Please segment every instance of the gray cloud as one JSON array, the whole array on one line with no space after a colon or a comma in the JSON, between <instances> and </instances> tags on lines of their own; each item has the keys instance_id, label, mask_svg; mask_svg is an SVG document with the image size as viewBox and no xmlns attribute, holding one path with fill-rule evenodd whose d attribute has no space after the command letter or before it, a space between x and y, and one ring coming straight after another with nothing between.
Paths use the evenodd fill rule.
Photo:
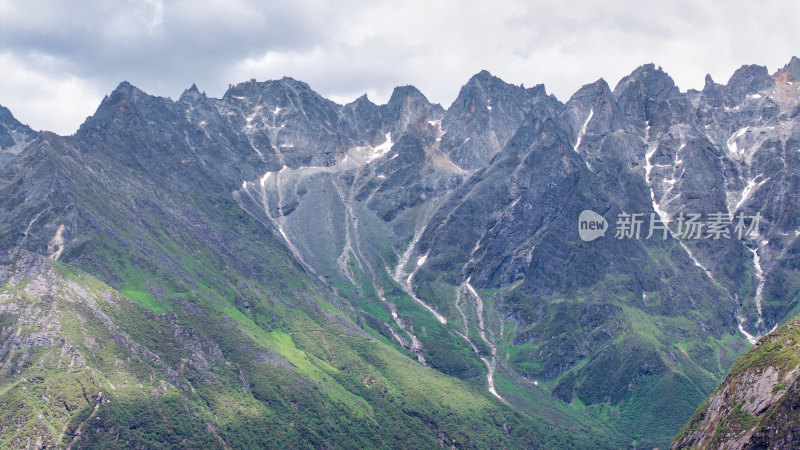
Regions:
<instances>
[{"instance_id":1,"label":"gray cloud","mask_svg":"<svg viewBox=\"0 0 800 450\"><path fill-rule=\"evenodd\" d=\"M603 76L611 85L642 63L653 62L664 67L683 89L702 86L704 74L710 72L717 81L725 81L740 64L757 63L776 69L798 51L791 45L800 7L792 0L759 2L735 1L720 3L683 1L642 2L623 0L612 3L580 0L570 2L486 1L459 0L449 1L412 0L404 2L342 0L333 3L319 0L228 1L142 0L61 2L54 0L0 1L0 102L33 127L71 133L94 110L102 97L124 79L153 94L176 97L194 81L211 95L221 96L228 84L253 78L264 80L288 75L305 81L324 95L344 103L367 91L373 101L385 102L395 85L414 84L432 100L448 106L468 77L484 68L512 83L543 84L563 100L582 85Z\"/></svg>"}]
</instances>

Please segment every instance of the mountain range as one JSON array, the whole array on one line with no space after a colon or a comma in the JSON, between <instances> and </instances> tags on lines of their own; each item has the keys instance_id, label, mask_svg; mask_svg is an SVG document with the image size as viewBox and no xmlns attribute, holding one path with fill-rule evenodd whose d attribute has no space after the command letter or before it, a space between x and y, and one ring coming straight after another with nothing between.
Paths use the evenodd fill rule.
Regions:
<instances>
[{"instance_id":1,"label":"mountain range","mask_svg":"<svg viewBox=\"0 0 800 450\"><path fill-rule=\"evenodd\" d=\"M378 105L363 96L345 105L335 104L294 78L232 85L220 99L208 97L193 85L176 100L152 96L123 81L71 137L34 131L0 108L0 442L6 446L199 447L473 447L610 448L667 446L751 344L800 313L800 58L771 74L762 66L741 66L724 85L706 77L704 89L681 91L659 66L643 65L611 87L603 78L583 87L564 103L539 86L515 86L483 71L469 79L448 109L430 102L413 85L395 88L387 104ZM588 210L605 219L609 230L593 241L581 239L578 216ZM683 232L684 217L720 218L728 233L715 233L709 218L694 235ZM623 218L644 218L641 235L625 234ZM747 219L747 233L737 233L737 217ZM654 221L669 224L650 235Z\"/></svg>"}]
</instances>

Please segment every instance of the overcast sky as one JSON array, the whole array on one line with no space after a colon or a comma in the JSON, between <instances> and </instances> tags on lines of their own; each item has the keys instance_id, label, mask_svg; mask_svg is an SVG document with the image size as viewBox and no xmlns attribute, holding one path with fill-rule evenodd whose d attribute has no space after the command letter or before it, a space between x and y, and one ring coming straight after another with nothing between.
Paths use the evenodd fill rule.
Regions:
<instances>
[{"instance_id":1,"label":"overcast sky","mask_svg":"<svg viewBox=\"0 0 800 450\"><path fill-rule=\"evenodd\" d=\"M82 0L0 0L0 105L9 107L17 118L35 128L71 134L120 81L127 80L148 93L176 98L194 82L210 96L221 96L230 84L255 78L259 81L289 76L308 82L319 93L343 104L366 92L375 103L386 103L394 85L415 84L430 100L448 107L468 77L485 68L510 83L532 85L542 83L563 102L582 85L603 77L611 86L642 63L653 62L664 67L682 89L702 87L705 73L711 73L715 80L724 83L741 64L766 65L771 72L787 63L792 55L800 53L797 31L800 3L794 0L710 2L687 0L669 2L613 1L464 1L408 0L404 1L238 0Z\"/></svg>"}]
</instances>

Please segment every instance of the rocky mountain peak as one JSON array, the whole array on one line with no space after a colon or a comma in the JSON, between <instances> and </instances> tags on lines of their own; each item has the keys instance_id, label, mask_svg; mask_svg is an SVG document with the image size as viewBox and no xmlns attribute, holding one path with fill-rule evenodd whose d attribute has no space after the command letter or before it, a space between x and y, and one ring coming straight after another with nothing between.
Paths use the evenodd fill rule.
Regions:
<instances>
[{"instance_id":1,"label":"rocky mountain peak","mask_svg":"<svg viewBox=\"0 0 800 450\"><path fill-rule=\"evenodd\" d=\"M5 106L0 105L0 124L7 126L15 126L19 123L8 108L4 107Z\"/></svg>"},{"instance_id":2,"label":"rocky mountain peak","mask_svg":"<svg viewBox=\"0 0 800 450\"><path fill-rule=\"evenodd\" d=\"M706 74L704 81L704 90L708 89L714 86L715 84L714 80L710 74Z\"/></svg>"},{"instance_id":3,"label":"rocky mountain peak","mask_svg":"<svg viewBox=\"0 0 800 450\"><path fill-rule=\"evenodd\" d=\"M21 152L25 147L29 143L39 134L27 125L22 123L15 118L10 110L0 105L0 167L3 167L15 155Z\"/></svg>"},{"instance_id":4,"label":"rocky mountain peak","mask_svg":"<svg viewBox=\"0 0 800 450\"><path fill-rule=\"evenodd\" d=\"M378 113L379 106L374 103L368 98L367 94L363 94L352 102L345 104L342 108L343 114L348 115L354 114L361 117L377 115Z\"/></svg>"},{"instance_id":5,"label":"rocky mountain peak","mask_svg":"<svg viewBox=\"0 0 800 450\"><path fill-rule=\"evenodd\" d=\"M707 74L705 78L705 83L702 92L702 96L706 103L707 104L712 107L718 107L723 104L725 91L725 85L716 84L710 74Z\"/></svg>"},{"instance_id":6,"label":"rocky mountain peak","mask_svg":"<svg viewBox=\"0 0 800 450\"><path fill-rule=\"evenodd\" d=\"M507 143L534 105L534 95L540 95L539 101L549 102L543 87L527 90L523 87L507 83L484 70L469 79L461 88L457 97L448 110L442 122L443 129L446 133L442 139L442 149L451 155L451 159L461 168L475 169L485 166ZM552 105L543 104L541 110L550 111Z\"/></svg>"},{"instance_id":7,"label":"rocky mountain peak","mask_svg":"<svg viewBox=\"0 0 800 450\"><path fill-rule=\"evenodd\" d=\"M594 82L583 86L571 97L570 101L579 98L588 96L613 98L613 94L607 82L602 77Z\"/></svg>"},{"instance_id":8,"label":"rocky mountain peak","mask_svg":"<svg viewBox=\"0 0 800 450\"><path fill-rule=\"evenodd\" d=\"M603 122L603 131L608 132L621 126L615 119L616 101L607 82L601 78L594 82L583 86L567 101L560 116L560 120L567 124L570 134L574 136L575 144L577 150L578 138L582 139L583 135L587 132L591 120Z\"/></svg>"},{"instance_id":9,"label":"rocky mountain peak","mask_svg":"<svg viewBox=\"0 0 800 450\"><path fill-rule=\"evenodd\" d=\"M663 70L661 66L656 67L654 63L648 63L640 66L627 76L623 77L614 89L614 95L619 98L627 91L631 89L642 89L642 92L649 94L658 94L667 93L675 87L674 80Z\"/></svg>"},{"instance_id":10,"label":"rocky mountain peak","mask_svg":"<svg viewBox=\"0 0 800 450\"><path fill-rule=\"evenodd\" d=\"M670 97L680 93L673 79L661 68L651 63L640 66L618 83L613 92L623 115L631 118L637 126L644 128L654 117L658 112L663 112L659 105L663 105Z\"/></svg>"},{"instance_id":11,"label":"rocky mountain peak","mask_svg":"<svg viewBox=\"0 0 800 450\"><path fill-rule=\"evenodd\" d=\"M96 111L95 116L106 114L113 110L125 111L131 106L136 104L142 97L148 97L150 96L127 81L123 81L108 95L103 100Z\"/></svg>"},{"instance_id":12,"label":"rocky mountain peak","mask_svg":"<svg viewBox=\"0 0 800 450\"><path fill-rule=\"evenodd\" d=\"M527 90L521 86L517 86L506 82L490 73L486 70L483 70L472 76L462 88L459 94L459 98L468 98L477 95L485 96L488 101L488 97L495 97L500 93L506 92L518 95L522 95L526 97L533 94L533 90ZM545 89L542 84L540 90Z\"/></svg>"},{"instance_id":13,"label":"rocky mountain peak","mask_svg":"<svg viewBox=\"0 0 800 450\"><path fill-rule=\"evenodd\" d=\"M0 106L0 129L4 129L9 131L15 131L22 132L30 134L35 134L35 131L27 125L22 123L17 119L15 117L9 109L1 105Z\"/></svg>"},{"instance_id":14,"label":"rocky mountain peak","mask_svg":"<svg viewBox=\"0 0 800 450\"><path fill-rule=\"evenodd\" d=\"M729 80L727 86L728 100L733 103L741 102L748 94L753 94L758 93L775 86L775 82L765 66L751 65L744 65L736 70Z\"/></svg>"},{"instance_id":15,"label":"rocky mountain peak","mask_svg":"<svg viewBox=\"0 0 800 450\"><path fill-rule=\"evenodd\" d=\"M543 83L539 83L533 87L527 89L531 96L545 96L547 95L545 86Z\"/></svg>"},{"instance_id":16,"label":"rocky mountain peak","mask_svg":"<svg viewBox=\"0 0 800 450\"><path fill-rule=\"evenodd\" d=\"M797 56L793 56L790 61L784 69L788 70L792 75L796 79L800 80L800 60Z\"/></svg>"},{"instance_id":17,"label":"rocky mountain peak","mask_svg":"<svg viewBox=\"0 0 800 450\"><path fill-rule=\"evenodd\" d=\"M412 125L416 128L421 128L425 126L425 121L431 118L439 118L444 115L444 111L440 105L430 103L426 97L415 87L410 86L400 86L395 88L387 104L382 107L387 113L384 122L396 129L393 131L403 131Z\"/></svg>"},{"instance_id":18,"label":"rocky mountain peak","mask_svg":"<svg viewBox=\"0 0 800 450\"><path fill-rule=\"evenodd\" d=\"M279 106L283 108L294 101L300 101L304 102L310 100L317 102L335 104L316 93L307 83L285 76L278 80L271 80L260 82L255 79L229 86L228 90L223 95L222 100L230 103L261 104L265 106Z\"/></svg>"},{"instance_id":19,"label":"rocky mountain peak","mask_svg":"<svg viewBox=\"0 0 800 450\"><path fill-rule=\"evenodd\" d=\"M364 104L369 104L376 105L369 99L368 94L364 93L352 102L349 104L355 104L359 105Z\"/></svg>"},{"instance_id":20,"label":"rocky mountain peak","mask_svg":"<svg viewBox=\"0 0 800 450\"><path fill-rule=\"evenodd\" d=\"M367 94L363 94L351 102L346 104L342 106L343 111L371 111L375 110L379 107L369 99Z\"/></svg>"},{"instance_id":21,"label":"rocky mountain peak","mask_svg":"<svg viewBox=\"0 0 800 450\"><path fill-rule=\"evenodd\" d=\"M773 76L774 78L779 76L782 74L786 74L788 81L800 81L800 60L797 56L793 56L789 62L782 68L777 71Z\"/></svg>"},{"instance_id":22,"label":"rocky mountain peak","mask_svg":"<svg viewBox=\"0 0 800 450\"><path fill-rule=\"evenodd\" d=\"M112 92L109 96L110 99L130 99L135 100L140 97L148 95L143 91L138 88L127 81L122 81Z\"/></svg>"},{"instance_id":23,"label":"rocky mountain peak","mask_svg":"<svg viewBox=\"0 0 800 450\"><path fill-rule=\"evenodd\" d=\"M140 122L144 117L154 112L150 106L171 104L171 100L164 98L151 96L133 85L127 81L123 81L108 95L104 98L93 115L87 118L75 134L85 136L93 129L101 128L107 125L115 127L124 126L125 121L131 120L132 117L137 117ZM144 105L150 105L144 107L144 111L139 111ZM125 120L118 120L125 116Z\"/></svg>"},{"instance_id":24,"label":"rocky mountain peak","mask_svg":"<svg viewBox=\"0 0 800 450\"><path fill-rule=\"evenodd\" d=\"M489 71L484 69L474 75L468 80L467 84L473 83L478 84L485 84L492 81L501 80L498 78L493 76Z\"/></svg>"},{"instance_id":25,"label":"rocky mountain peak","mask_svg":"<svg viewBox=\"0 0 800 450\"><path fill-rule=\"evenodd\" d=\"M387 105L391 108L395 107L400 104L407 104L416 103L422 105L430 105L430 103L426 97L416 87L409 85L404 86L399 86L394 88Z\"/></svg>"},{"instance_id":26,"label":"rocky mountain peak","mask_svg":"<svg viewBox=\"0 0 800 450\"><path fill-rule=\"evenodd\" d=\"M195 83L193 83L190 88L186 89L182 94L179 99L180 103L181 102L191 103L201 98L206 98L205 92L200 92Z\"/></svg>"}]
</instances>

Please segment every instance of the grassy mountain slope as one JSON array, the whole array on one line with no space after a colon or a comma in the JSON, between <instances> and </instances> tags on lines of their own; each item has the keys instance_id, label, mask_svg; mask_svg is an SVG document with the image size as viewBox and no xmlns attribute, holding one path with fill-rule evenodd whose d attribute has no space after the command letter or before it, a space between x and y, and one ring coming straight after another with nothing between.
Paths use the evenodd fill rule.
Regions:
<instances>
[{"instance_id":1,"label":"grassy mountain slope","mask_svg":"<svg viewBox=\"0 0 800 450\"><path fill-rule=\"evenodd\" d=\"M800 373L800 318L796 318L764 337L735 363L723 381L707 401L702 404L672 444L672 448L797 448L800 443L800 417L797 412L800 401L800 385L798 381Z\"/></svg>"},{"instance_id":2,"label":"grassy mountain slope","mask_svg":"<svg viewBox=\"0 0 800 450\"><path fill-rule=\"evenodd\" d=\"M3 263L0 296L3 342L1 400L5 410L0 427L4 446L88 444L108 448L139 446L226 447L277 446L305 447L371 445L430 447L442 443L465 446L579 445L577 441L545 427L472 390L463 383L417 364L387 345L366 335L344 319L332 323L327 316L340 314L322 299L299 296L278 325L268 331L220 300L188 296L176 302L171 311L159 313L144 309L107 285L81 271L21 250ZM253 296L253 304L265 301Z\"/></svg>"}]
</instances>

